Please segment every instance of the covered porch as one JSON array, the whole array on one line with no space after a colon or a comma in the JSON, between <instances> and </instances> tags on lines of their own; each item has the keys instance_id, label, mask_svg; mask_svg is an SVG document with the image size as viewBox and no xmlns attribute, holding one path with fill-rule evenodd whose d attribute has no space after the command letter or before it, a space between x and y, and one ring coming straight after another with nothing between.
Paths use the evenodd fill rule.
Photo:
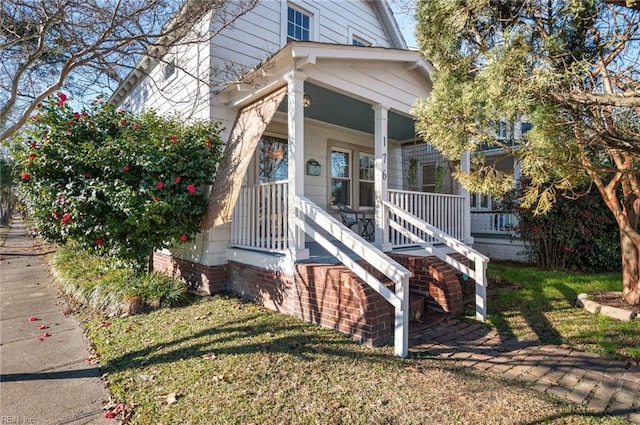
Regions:
<instances>
[{"instance_id":1,"label":"covered porch","mask_svg":"<svg viewBox=\"0 0 640 425\"><path fill-rule=\"evenodd\" d=\"M222 182L217 181L212 198L222 202L210 209L209 223L231 223L229 261L261 266L273 272L296 276L296 266L310 259L310 247L319 247L346 267L368 288L372 289L393 307L395 354L405 357L408 351L409 282L412 272L394 259L393 249L411 248L425 256L436 257L476 283L476 316L480 321L486 318L486 257L466 245L471 239L469 194L462 192L453 196L404 190L400 144L416 138L411 110L416 98L429 96L431 67L415 52L348 46L329 46L313 43L291 43L256 71L252 85L240 84L228 87L223 93L228 105L239 109L225 157L229 164L221 164ZM370 241L338 220L338 203L370 215L374 230Z\"/></svg>"}]
</instances>

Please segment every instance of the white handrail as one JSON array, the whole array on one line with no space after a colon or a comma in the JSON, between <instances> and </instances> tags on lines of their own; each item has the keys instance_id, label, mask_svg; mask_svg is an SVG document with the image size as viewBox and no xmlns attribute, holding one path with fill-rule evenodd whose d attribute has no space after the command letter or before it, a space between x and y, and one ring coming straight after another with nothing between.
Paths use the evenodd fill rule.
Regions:
<instances>
[{"instance_id":1,"label":"white handrail","mask_svg":"<svg viewBox=\"0 0 640 425\"><path fill-rule=\"evenodd\" d=\"M410 213L387 201L383 201L383 205L388 211L396 216L405 223L408 223L433 238L438 240L456 252L463 255L474 263L474 268L472 269L458 261L449 255L433 247L425 246L426 250L442 259L447 263L462 273L466 274L475 281L476 287L476 320L485 321L487 316L486 299L486 269L489 258L486 256L445 233ZM392 219L391 214L388 214L390 227L417 242L423 244L426 242L398 222Z\"/></svg>"},{"instance_id":2,"label":"white handrail","mask_svg":"<svg viewBox=\"0 0 640 425\"><path fill-rule=\"evenodd\" d=\"M395 314L394 350L396 355L405 358L408 354L408 312L409 279L411 272L348 228L304 196L297 196L295 208L315 223L314 224L330 234L352 251L394 282L395 292L391 291L379 280L319 232L302 218L298 217L294 225L299 227L326 250L333 255L390 303L395 307Z\"/></svg>"}]
</instances>

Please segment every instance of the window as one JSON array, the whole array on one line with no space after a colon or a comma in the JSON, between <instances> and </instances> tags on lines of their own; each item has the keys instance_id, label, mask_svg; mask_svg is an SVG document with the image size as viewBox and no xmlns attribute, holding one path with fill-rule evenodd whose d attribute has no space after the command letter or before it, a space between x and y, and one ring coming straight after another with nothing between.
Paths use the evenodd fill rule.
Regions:
<instances>
[{"instance_id":1,"label":"window","mask_svg":"<svg viewBox=\"0 0 640 425\"><path fill-rule=\"evenodd\" d=\"M496 133L498 139L505 139L508 137L507 132L507 123L504 121L500 121L497 126L496 131L497 135Z\"/></svg>"},{"instance_id":2,"label":"window","mask_svg":"<svg viewBox=\"0 0 640 425\"><path fill-rule=\"evenodd\" d=\"M436 162L429 162L431 163L424 164L422 168L422 191L431 193L436 192Z\"/></svg>"},{"instance_id":3,"label":"window","mask_svg":"<svg viewBox=\"0 0 640 425\"><path fill-rule=\"evenodd\" d=\"M168 61L164 64L163 71L163 77L165 81L166 81L172 78L176 73L176 63L175 56Z\"/></svg>"},{"instance_id":4,"label":"window","mask_svg":"<svg viewBox=\"0 0 640 425\"><path fill-rule=\"evenodd\" d=\"M371 46L371 43L359 37L355 36L353 36L352 39L352 45L356 46L360 46L364 47Z\"/></svg>"},{"instance_id":5,"label":"window","mask_svg":"<svg viewBox=\"0 0 640 425\"><path fill-rule=\"evenodd\" d=\"M332 148L331 155L331 192L332 204L351 205L351 194L350 190L351 182L350 159L351 155L351 151L338 148Z\"/></svg>"},{"instance_id":6,"label":"window","mask_svg":"<svg viewBox=\"0 0 640 425\"><path fill-rule=\"evenodd\" d=\"M257 160L258 166L258 183L264 183L285 180L288 178L288 145L287 140L275 137L263 136L260 141L257 150L258 156Z\"/></svg>"},{"instance_id":7,"label":"window","mask_svg":"<svg viewBox=\"0 0 640 425\"><path fill-rule=\"evenodd\" d=\"M370 154L360 153L359 156L359 203L360 207L374 207L374 193L375 195L374 186L374 156Z\"/></svg>"},{"instance_id":8,"label":"window","mask_svg":"<svg viewBox=\"0 0 640 425\"><path fill-rule=\"evenodd\" d=\"M287 41L297 40L298 41L310 41L311 16L291 7L288 7L287 16Z\"/></svg>"}]
</instances>

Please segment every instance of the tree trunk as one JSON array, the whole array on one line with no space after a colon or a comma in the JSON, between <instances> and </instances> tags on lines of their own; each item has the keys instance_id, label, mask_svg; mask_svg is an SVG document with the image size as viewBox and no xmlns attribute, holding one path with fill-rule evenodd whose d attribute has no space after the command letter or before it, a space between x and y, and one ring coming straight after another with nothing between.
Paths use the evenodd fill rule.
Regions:
<instances>
[{"instance_id":1,"label":"tree trunk","mask_svg":"<svg viewBox=\"0 0 640 425\"><path fill-rule=\"evenodd\" d=\"M640 304L640 244L636 243L622 230L620 233L622 261L623 296L625 301L632 305L636 305Z\"/></svg>"},{"instance_id":2,"label":"tree trunk","mask_svg":"<svg viewBox=\"0 0 640 425\"><path fill-rule=\"evenodd\" d=\"M149 274L153 273L154 269L154 255L155 249L152 249L148 259L148 272Z\"/></svg>"}]
</instances>

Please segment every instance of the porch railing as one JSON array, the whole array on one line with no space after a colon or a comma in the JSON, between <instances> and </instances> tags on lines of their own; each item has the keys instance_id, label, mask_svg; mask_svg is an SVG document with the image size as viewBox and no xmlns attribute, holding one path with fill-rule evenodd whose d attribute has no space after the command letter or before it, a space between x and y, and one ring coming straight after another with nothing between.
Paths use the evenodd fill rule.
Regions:
<instances>
[{"instance_id":1,"label":"porch railing","mask_svg":"<svg viewBox=\"0 0 640 425\"><path fill-rule=\"evenodd\" d=\"M425 250L439 258L457 270L475 281L476 291L476 320L485 321L487 313L486 294L486 269L489 258L441 230L427 223L417 216L388 201L383 201L384 216L388 218L390 228L396 231L412 242L423 246ZM424 234L431 240L435 240L445 245L457 253L465 257L472 264L473 268L455 258L443 249L433 247L422 237Z\"/></svg>"},{"instance_id":2,"label":"porch railing","mask_svg":"<svg viewBox=\"0 0 640 425\"><path fill-rule=\"evenodd\" d=\"M288 190L288 181L281 181L272 183L249 185L243 186L240 191L239 197L232 217L230 246L248 247L253 249L276 252L284 252L288 247L287 239L288 225L288 200L287 196Z\"/></svg>"},{"instance_id":3,"label":"porch railing","mask_svg":"<svg viewBox=\"0 0 640 425\"><path fill-rule=\"evenodd\" d=\"M396 355L403 357L408 356L409 279L411 272L355 233L308 199L302 196L296 198L297 220L295 224L326 250L352 271L390 303L395 307L395 313L394 350ZM319 231L317 227L323 230L339 241L347 248L386 276L394 283L395 291L390 290L384 284ZM314 223L312 227L306 219Z\"/></svg>"},{"instance_id":4,"label":"porch railing","mask_svg":"<svg viewBox=\"0 0 640 425\"><path fill-rule=\"evenodd\" d=\"M464 196L431 193L396 190L388 190L389 202L419 218L423 222L428 223L456 239L461 240L465 239L464 218L464 208L466 200ZM402 233L392 229L390 235L390 243L395 247L400 247L412 244L413 240ZM399 218L401 225L412 233L417 235L427 243L434 243L438 240L422 231L408 222L404 222Z\"/></svg>"},{"instance_id":5,"label":"porch railing","mask_svg":"<svg viewBox=\"0 0 640 425\"><path fill-rule=\"evenodd\" d=\"M513 230L519 223L517 215L513 213L498 211L471 211L471 233L504 234L511 234Z\"/></svg>"}]
</instances>

